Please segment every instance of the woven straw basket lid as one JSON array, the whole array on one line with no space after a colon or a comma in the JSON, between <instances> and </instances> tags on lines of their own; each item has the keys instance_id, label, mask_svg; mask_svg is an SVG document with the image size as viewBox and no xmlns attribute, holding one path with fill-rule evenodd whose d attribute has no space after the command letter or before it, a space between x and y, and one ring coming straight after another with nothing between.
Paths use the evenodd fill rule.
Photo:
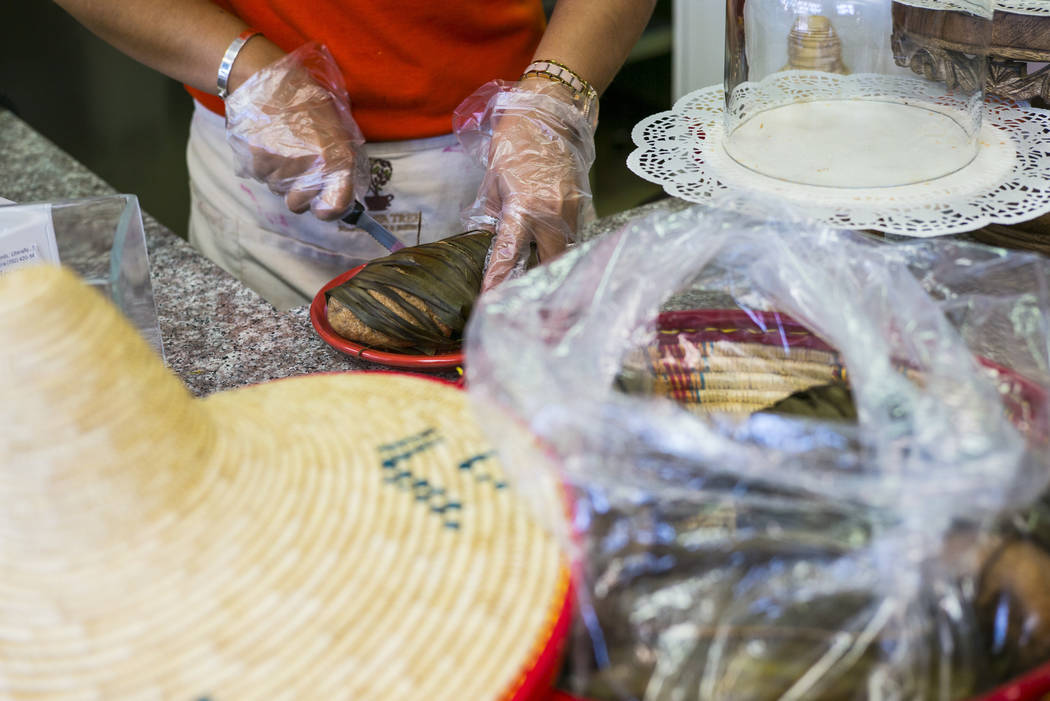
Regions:
<instances>
[{"instance_id":1,"label":"woven straw basket lid","mask_svg":"<svg viewBox=\"0 0 1050 701\"><path fill-rule=\"evenodd\" d=\"M637 350L627 360L626 367L629 372L622 378L623 388L630 392L666 396L695 414L728 413L748 414L768 408L793 393L819 385L846 381L846 371L839 354L829 350L775 345L779 338L779 329L767 334L769 343L722 340L718 336L743 333L747 329L724 329L715 327L706 336L720 340L703 340L677 330L660 331L674 338L673 342L664 341Z\"/></svg>"},{"instance_id":2,"label":"woven straw basket lid","mask_svg":"<svg viewBox=\"0 0 1050 701\"><path fill-rule=\"evenodd\" d=\"M525 514L471 417L463 393L439 382L389 373L305 376L194 399L110 304L57 266L16 270L0 282L0 698L238 700L242 699L470 700L514 698L565 606L568 574L556 543Z\"/></svg>"}]
</instances>

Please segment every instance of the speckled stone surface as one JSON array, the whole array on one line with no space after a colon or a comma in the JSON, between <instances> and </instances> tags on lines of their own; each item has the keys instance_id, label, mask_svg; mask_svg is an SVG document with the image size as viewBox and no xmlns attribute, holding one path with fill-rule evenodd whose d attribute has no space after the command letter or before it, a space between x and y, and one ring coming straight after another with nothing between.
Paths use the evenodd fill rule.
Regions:
<instances>
[{"instance_id":1,"label":"speckled stone surface","mask_svg":"<svg viewBox=\"0 0 1050 701\"><path fill-rule=\"evenodd\" d=\"M219 390L307 373L389 369L345 355L326 345L314 331L305 307L282 313L197 252L189 244L148 215L143 214L154 294L167 363L195 394L204 395ZM0 195L16 202L54 201L112 194L116 190L10 113L0 110ZM448 378L457 377L453 370L436 374Z\"/></svg>"},{"instance_id":2,"label":"speckled stone surface","mask_svg":"<svg viewBox=\"0 0 1050 701\"><path fill-rule=\"evenodd\" d=\"M312 328L306 306L282 313L201 255L185 241L145 213L143 214L154 294L167 363L195 394L204 395L220 390L307 373L371 370L390 369L342 354L324 343ZM9 112L0 110L0 195L16 202L53 201L114 194L112 187ZM681 208L685 202L667 200L606 218L592 226L585 236L589 238L619 227L629 219L667 207ZM429 374L450 379L458 377L454 369Z\"/></svg>"}]
</instances>

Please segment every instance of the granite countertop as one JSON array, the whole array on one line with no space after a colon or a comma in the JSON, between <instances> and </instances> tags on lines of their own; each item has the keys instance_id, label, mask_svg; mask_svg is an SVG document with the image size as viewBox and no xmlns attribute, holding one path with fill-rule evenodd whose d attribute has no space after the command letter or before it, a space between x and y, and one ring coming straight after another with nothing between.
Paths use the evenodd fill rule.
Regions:
<instances>
[{"instance_id":1,"label":"granite countertop","mask_svg":"<svg viewBox=\"0 0 1050 701\"><path fill-rule=\"evenodd\" d=\"M143 215L154 295L167 363L195 394L202 395L223 389L310 372L376 369L380 366L344 355L325 344L313 330L305 307L284 314L193 249L188 243L147 214ZM0 195L17 202L54 201L115 194L115 189L9 112L0 112L0 153L4 153L4 167L0 169Z\"/></svg>"},{"instance_id":2,"label":"granite countertop","mask_svg":"<svg viewBox=\"0 0 1050 701\"><path fill-rule=\"evenodd\" d=\"M282 313L195 250L187 242L144 212L143 216L155 302L167 363L195 394L202 395L230 388L307 373L390 369L343 354L327 345L313 330L306 306ZM116 194L115 189L10 112L0 110L0 196L18 202L55 201ZM667 200L599 220L586 234L591 237L616 228L632 217L667 207L684 207L684 202ZM458 376L454 370L428 373L450 379Z\"/></svg>"}]
</instances>

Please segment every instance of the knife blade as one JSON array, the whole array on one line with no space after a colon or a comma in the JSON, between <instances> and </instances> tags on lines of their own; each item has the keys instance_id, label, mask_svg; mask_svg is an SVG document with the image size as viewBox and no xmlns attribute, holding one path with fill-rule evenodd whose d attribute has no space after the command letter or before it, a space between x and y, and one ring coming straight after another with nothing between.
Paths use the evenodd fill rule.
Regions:
<instances>
[{"instance_id":1,"label":"knife blade","mask_svg":"<svg viewBox=\"0 0 1050 701\"><path fill-rule=\"evenodd\" d=\"M363 204L355 199L354 205L348 214L343 217L341 221L364 230L375 240L390 252L396 251L406 247L395 236L367 213Z\"/></svg>"}]
</instances>

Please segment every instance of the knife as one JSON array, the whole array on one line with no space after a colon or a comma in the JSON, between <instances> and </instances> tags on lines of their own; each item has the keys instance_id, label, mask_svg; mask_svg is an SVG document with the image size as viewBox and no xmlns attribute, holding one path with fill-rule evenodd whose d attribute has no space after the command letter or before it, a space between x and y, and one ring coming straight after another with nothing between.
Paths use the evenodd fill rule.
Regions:
<instances>
[{"instance_id":1,"label":"knife","mask_svg":"<svg viewBox=\"0 0 1050 701\"><path fill-rule=\"evenodd\" d=\"M341 221L364 230L376 241L390 252L396 251L406 247L395 236L367 213L363 204L355 199L354 205L348 214L343 217Z\"/></svg>"}]
</instances>

